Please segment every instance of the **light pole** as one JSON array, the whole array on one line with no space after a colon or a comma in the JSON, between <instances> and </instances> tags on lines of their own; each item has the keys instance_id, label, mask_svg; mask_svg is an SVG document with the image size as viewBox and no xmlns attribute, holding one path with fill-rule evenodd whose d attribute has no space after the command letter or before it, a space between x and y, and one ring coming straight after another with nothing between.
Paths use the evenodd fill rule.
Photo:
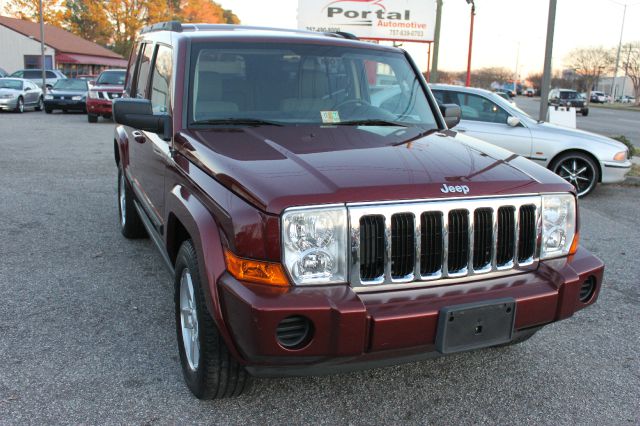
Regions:
<instances>
[{"instance_id":1,"label":"light pole","mask_svg":"<svg viewBox=\"0 0 640 426\"><path fill-rule=\"evenodd\" d=\"M546 121L546 117L548 109L548 97L551 80L551 65L555 24L555 20L557 0L550 0L549 7L545 53L541 92L539 116L539 121Z\"/></svg>"},{"instance_id":2,"label":"light pole","mask_svg":"<svg viewBox=\"0 0 640 426\"><path fill-rule=\"evenodd\" d=\"M42 0L39 0L40 29L41 49L41 60L42 82L42 90L44 95L46 92L46 82L45 59L45 55L44 32L44 26L43 7Z\"/></svg>"},{"instance_id":3,"label":"light pole","mask_svg":"<svg viewBox=\"0 0 640 426\"><path fill-rule=\"evenodd\" d=\"M471 61L472 53L473 35L474 23L475 9L475 5L474 0L466 0L467 3L471 5L470 32L469 38L468 61L467 65L466 86L468 87L470 86L471 78Z\"/></svg>"}]
</instances>

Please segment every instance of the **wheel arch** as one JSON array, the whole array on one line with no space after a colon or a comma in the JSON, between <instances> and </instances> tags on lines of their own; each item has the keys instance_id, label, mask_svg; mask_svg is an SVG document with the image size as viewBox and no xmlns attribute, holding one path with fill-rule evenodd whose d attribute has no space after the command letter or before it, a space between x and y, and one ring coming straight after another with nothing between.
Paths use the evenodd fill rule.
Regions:
<instances>
[{"instance_id":1,"label":"wheel arch","mask_svg":"<svg viewBox=\"0 0 640 426\"><path fill-rule=\"evenodd\" d=\"M217 284L219 278L226 270L223 248L223 235L214 217L200 200L183 185L175 185L167 194L165 201L165 207L167 214L165 240L166 248L169 258L174 266L181 244L190 238L196 251L200 276L203 283L202 287L205 293L205 300L207 308L233 356L239 360L243 359L236 347L229 330L227 328L223 317Z\"/></svg>"},{"instance_id":2,"label":"wheel arch","mask_svg":"<svg viewBox=\"0 0 640 426\"><path fill-rule=\"evenodd\" d=\"M572 153L578 153L583 154L587 156L593 160L596 165L598 172L598 183L602 183L602 166L600 162L593 154L588 151L582 149L576 148L572 148L570 149L566 149L555 154L553 158L549 161L548 166L549 170L552 170L552 166L554 165L558 158L564 155Z\"/></svg>"}]
</instances>

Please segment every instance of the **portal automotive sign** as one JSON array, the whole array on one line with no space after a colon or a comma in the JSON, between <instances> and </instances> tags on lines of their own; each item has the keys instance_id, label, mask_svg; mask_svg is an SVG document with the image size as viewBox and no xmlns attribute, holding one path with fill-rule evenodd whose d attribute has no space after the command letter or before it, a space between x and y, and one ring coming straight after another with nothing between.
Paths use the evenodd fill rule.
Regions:
<instances>
[{"instance_id":1,"label":"portal automotive sign","mask_svg":"<svg viewBox=\"0 0 640 426\"><path fill-rule=\"evenodd\" d=\"M298 25L300 29L323 32L335 32L339 31L351 33L360 38L369 39L425 42L433 40L435 16L435 0L298 0Z\"/></svg>"}]
</instances>

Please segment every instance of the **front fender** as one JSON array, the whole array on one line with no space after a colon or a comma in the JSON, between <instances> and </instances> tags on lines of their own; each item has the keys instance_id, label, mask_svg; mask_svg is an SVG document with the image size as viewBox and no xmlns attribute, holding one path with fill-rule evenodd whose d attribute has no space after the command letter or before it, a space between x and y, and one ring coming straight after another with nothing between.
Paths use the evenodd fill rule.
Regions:
<instances>
[{"instance_id":1,"label":"front fender","mask_svg":"<svg viewBox=\"0 0 640 426\"><path fill-rule=\"evenodd\" d=\"M214 320L231 353L239 360L243 359L235 346L223 318L217 284L219 278L226 270L221 236L218 225L213 217L201 201L185 186L177 184L167 193L165 201L166 211L169 217L167 219L166 248L175 247L175 253L168 253L173 262L178 250L175 231L176 227L175 221L179 221L184 227L191 238L197 253L200 277L205 281L203 287L207 309Z\"/></svg>"}]
</instances>

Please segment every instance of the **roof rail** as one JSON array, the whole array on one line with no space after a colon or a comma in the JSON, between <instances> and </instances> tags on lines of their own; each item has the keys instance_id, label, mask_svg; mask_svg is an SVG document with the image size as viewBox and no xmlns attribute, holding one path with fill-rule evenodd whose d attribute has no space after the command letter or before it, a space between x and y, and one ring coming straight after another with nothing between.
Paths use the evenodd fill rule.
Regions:
<instances>
[{"instance_id":1,"label":"roof rail","mask_svg":"<svg viewBox=\"0 0 640 426\"><path fill-rule=\"evenodd\" d=\"M322 33L325 35L331 37L338 37L353 40L359 40L359 38L353 34L347 32L337 31L335 32L328 32Z\"/></svg>"},{"instance_id":2,"label":"roof rail","mask_svg":"<svg viewBox=\"0 0 640 426\"><path fill-rule=\"evenodd\" d=\"M177 21L168 21L166 22L162 22L147 26L143 27L140 33L142 34L151 32L160 31L165 31L182 32L183 28L181 22Z\"/></svg>"},{"instance_id":3,"label":"roof rail","mask_svg":"<svg viewBox=\"0 0 640 426\"><path fill-rule=\"evenodd\" d=\"M303 34L312 34L354 40L360 40L353 34L339 31L335 32L327 32L323 33L304 30L292 29L285 29L268 27L252 26L229 24L190 23L182 24L180 21L168 21L142 27L141 34L159 31L170 31L174 32L193 31L220 30L252 30L273 31Z\"/></svg>"}]
</instances>

